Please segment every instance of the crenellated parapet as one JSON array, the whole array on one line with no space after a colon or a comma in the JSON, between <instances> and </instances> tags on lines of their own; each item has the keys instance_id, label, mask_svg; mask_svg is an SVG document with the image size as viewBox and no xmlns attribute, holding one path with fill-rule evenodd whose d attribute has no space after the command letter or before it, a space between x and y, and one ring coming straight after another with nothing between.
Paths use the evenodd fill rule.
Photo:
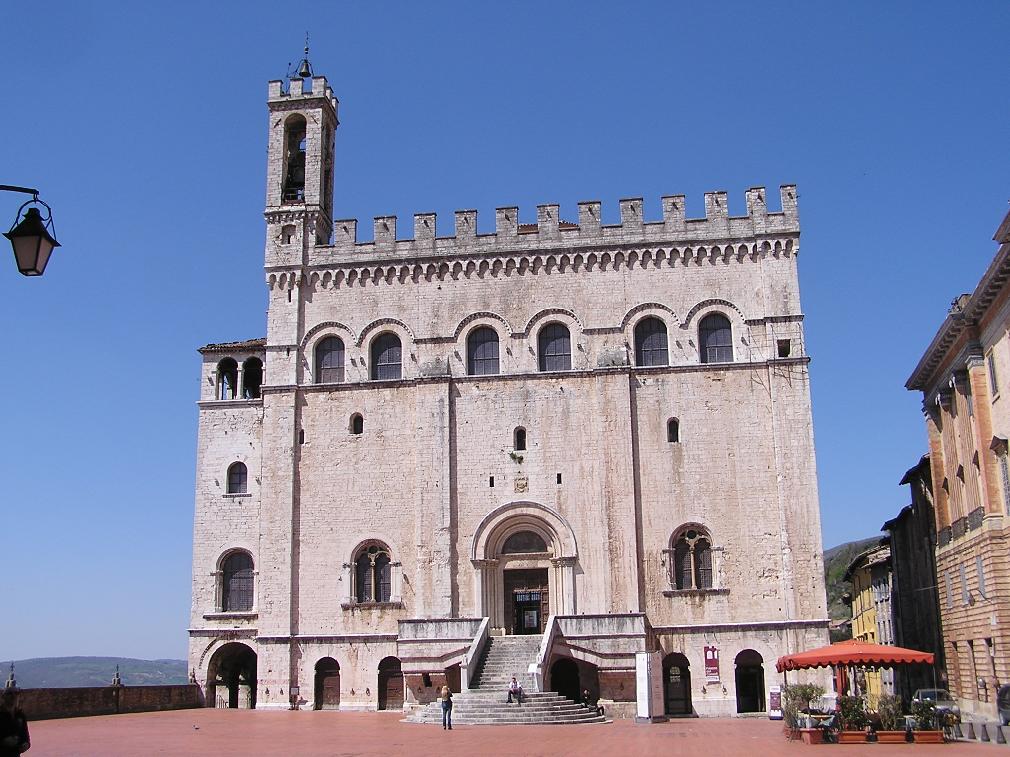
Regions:
<instances>
[{"instance_id":1,"label":"crenellated parapet","mask_svg":"<svg viewBox=\"0 0 1010 757\"><path fill-rule=\"evenodd\" d=\"M268 82L268 103L272 109L282 109L289 104L293 107L298 107L306 100L322 98L329 102L336 113L338 101L332 89L323 75L309 78L289 81L275 80Z\"/></svg>"},{"instance_id":2,"label":"crenellated parapet","mask_svg":"<svg viewBox=\"0 0 1010 757\"><path fill-rule=\"evenodd\" d=\"M520 224L518 207L497 208L495 216L495 232L489 235L477 233L477 210L456 210L454 236L441 237L436 236L436 214L428 213L414 215L412 239L398 239L396 216L379 216L374 219L372 242L358 242L358 220L346 219L334 221L332 246L316 246L310 255L309 266L323 266L377 258L398 259L434 257L483 256L495 253L521 252L532 255L575 248L582 249L644 245L677 246L679 258L688 250L690 256L732 255L741 253L735 240L752 240L745 253L761 252L765 245L753 241L762 240L772 247L799 234L796 186L786 184L780 188L781 211L768 211L765 188L752 188L746 191L747 216L729 216L727 192L705 193L705 218L686 218L684 195L662 197L662 220L652 222L644 219L642 198L620 199L620 224L603 225L601 202L595 201L578 203L578 223L561 221L559 204L538 205L536 224Z\"/></svg>"}]
</instances>

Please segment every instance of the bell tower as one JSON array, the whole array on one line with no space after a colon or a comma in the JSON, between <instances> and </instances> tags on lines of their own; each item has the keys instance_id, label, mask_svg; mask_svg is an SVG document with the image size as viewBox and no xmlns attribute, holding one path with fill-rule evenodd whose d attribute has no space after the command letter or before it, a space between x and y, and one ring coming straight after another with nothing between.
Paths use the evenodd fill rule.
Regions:
<instances>
[{"instance_id":1,"label":"bell tower","mask_svg":"<svg viewBox=\"0 0 1010 757\"><path fill-rule=\"evenodd\" d=\"M306 261L311 247L329 245L332 232L333 176L335 132L339 123L337 114L338 102L325 77L313 75L307 48L297 74L287 81L269 81L268 88L269 132L265 214L267 229L265 260L267 268L279 266L299 266Z\"/></svg>"}]
</instances>

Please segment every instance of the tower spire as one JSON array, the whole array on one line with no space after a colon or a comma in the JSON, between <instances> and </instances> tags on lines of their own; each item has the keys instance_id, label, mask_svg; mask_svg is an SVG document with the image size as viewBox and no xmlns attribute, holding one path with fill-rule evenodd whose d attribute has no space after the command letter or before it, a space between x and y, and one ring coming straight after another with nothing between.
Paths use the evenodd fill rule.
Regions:
<instances>
[{"instance_id":1,"label":"tower spire","mask_svg":"<svg viewBox=\"0 0 1010 757\"><path fill-rule=\"evenodd\" d=\"M309 56L309 35L306 31L305 39L304 56L301 62L298 72L298 76L301 78L311 78L313 74L312 68L308 58Z\"/></svg>"}]
</instances>

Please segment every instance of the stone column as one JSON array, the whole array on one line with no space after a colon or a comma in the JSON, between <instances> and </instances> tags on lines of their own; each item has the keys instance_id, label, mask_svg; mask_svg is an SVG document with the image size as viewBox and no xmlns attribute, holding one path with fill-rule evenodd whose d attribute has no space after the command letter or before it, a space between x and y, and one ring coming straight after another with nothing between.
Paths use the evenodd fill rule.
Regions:
<instances>
[{"instance_id":1,"label":"stone column","mask_svg":"<svg viewBox=\"0 0 1010 757\"><path fill-rule=\"evenodd\" d=\"M552 604L552 614L565 615L572 615L577 613L577 607L575 585L575 565L578 559L574 557L559 557L551 560L556 580L557 605Z\"/></svg>"},{"instance_id":2,"label":"stone column","mask_svg":"<svg viewBox=\"0 0 1010 757\"><path fill-rule=\"evenodd\" d=\"M500 562L496 559L479 559L470 561L477 570L476 579L474 583L475 589L475 605L481 617L490 617L490 627L501 627L503 622L502 611L497 602L498 566Z\"/></svg>"},{"instance_id":3,"label":"stone column","mask_svg":"<svg viewBox=\"0 0 1010 757\"><path fill-rule=\"evenodd\" d=\"M237 370L237 382L235 399L244 399L244 363L238 363Z\"/></svg>"},{"instance_id":4,"label":"stone column","mask_svg":"<svg viewBox=\"0 0 1010 757\"><path fill-rule=\"evenodd\" d=\"M350 605L354 596L353 583L354 567L353 563L346 562L342 564L342 577L344 586L342 590L341 605Z\"/></svg>"}]
</instances>

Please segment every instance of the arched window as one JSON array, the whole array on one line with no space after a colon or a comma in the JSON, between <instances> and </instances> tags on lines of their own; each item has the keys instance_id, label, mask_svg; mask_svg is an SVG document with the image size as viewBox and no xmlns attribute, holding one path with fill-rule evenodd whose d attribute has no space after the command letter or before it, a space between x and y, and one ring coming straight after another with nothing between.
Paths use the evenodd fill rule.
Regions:
<instances>
[{"instance_id":1,"label":"arched window","mask_svg":"<svg viewBox=\"0 0 1010 757\"><path fill-rule=\"evenodd\" d=\"M401 343L399 338L395 333L387 332L377 337L373 342L371 348L371 380L393 380L401 378Z\"/></svg>"},{"instance_id":2,"label":"arched window","mask_svg":"<svg viewBox=\"0 0 1010 757\"><path fill-rule=\"evenodd\" d=\"M553 371L565 371L571 369L571 339L569 329L563 324L555 322L547 325L541 330L538 337L539 369L544 372Z\"/></svg>"},{"instance_id":3,"label":"arched window","mask_svg":"<svg viewBox=\"0 0 1010 757\"><path fill-rule=\"evenodd\" d=\"M706 590L714 588L714 575L711 538L707 532L699 526L693 525L684 528L676 534L672 540L673 546L672 550L668 550L672 557L671 572L671 581L677 590Z\"/></svg>"},{"instance_id":4,"label":"arched window","mask_svg":"<svg viewBox=\"0 0 1010 757\"><path fill-rule=\"evenodd\" d=\"M670 443L679 443L680 440L679 435L679 420L676 418L670 418L667 423L667 441Z\"/></svg>"},{"instance_id":5,"label":"arched window","mask_svg":"<svg viewBox=\"0 0 1010 757\"><path fill-rule=\"evenodd\" d=\"M636 365L641 366L660 366L669 364L668 351L668 337L665 323L657 317L647 317L637 323L634 330Z\"/></svg>"},{"instance_id":6,"label":"arched window","mask_svg":"<svg viewBox=\"0 0 1010 757\"><path fill-rule=\"evenodd\" d=\"M730 322L727 317L719 313L711 313L701 320L699 327L699 347L701 362L707 363L733 362L732 331Z\"/></svg>"},{"instance_id":7,"label":"arched window","mask_svg":"<svg viewBox=\"0 0 1010 757\"><path fill-rule=\"evenodd\" d=\"M306 150L306 121L303 116L296 114L290 117L285 126L285 168L282 201L286 203L297 203L304 202Z\"/></svg>"},{"instance_id":8,"label":"arched window","mask_svg":"<svg viewBox=\"0 0 1010 757\"><path fill-rule=\"evenodd\" d=\"M467 338L467 369L469 375L491 375L499 373L499 341L497 332L489 327L481 327L472 331Z\"/></svg>"},{"instance_id":9,"label":"arched window","mask_svg":"<svg viewBox=\"0 0 1010 757\"><path fill-rule=\"evenodd\" d=\"M547 545L542 537L538 534L532 531L527 530L514 533L506 539L501 549L501 554L544 553L548 551Z\"/></svg>"},{"instance_id":10,"label":"arched window","mask_svg":"<svg viewBox=\"0 0 1010 757\"><path fill-rule=\"evenodd\" d=\"M236 551L227 556L222 565L222 574L221 610L225 612L239 612L252 610L253 604L254 574L252 557L246 552L242 551Z\"/></svg>"},{"instance_id":11,"label":"arched window","mask_svg":"<svg viewBox=\"0 0 1010 757\"><path fill-rule=\"evenodd\" d=\"M259 399L261 396L261 389L263 381L263 363L258 357L250 357L243 362L243 370L242 393L243 399Z\"/></svg>"},{"instance_id":12,"label":"arched window","mask_svg":"<svg viewBox=\"0 0 1010 757\"><path fill-rule=\"evenodd\" d=\"M227 494L242 494L247 493L247 466L241 462L236 462L229 466L227 474Z\"/></svg>"},{"instance_id":13,"label":"arched window","mask_svg":"<svg viewBox=\"0 0 1010 757\"><path fill-rule=\"evenodd\" d=\"M363 416L359 413L352 414L350 425L350 432L354 435L359 435L363 433Z\"/></svg>"},{"instance_id":14,"label":"arched window","mask_svg":"<svg viewBox=\"0 0 1010 757\"><path fill-rule=\"evenodd\" d=\"M525 428L521 427L516 427L514 431L514 442L513 446L515 451L522 451L526 450L527 440L527 433Z\"/></svg>"},{"instance_id":15,"label":"arched window","mask_svg":"<svg viewBox=\"0 0 1010 757\"><path fill-rule=\"evenodd\" d=\"M315 350L315 383L319 384L328 383L342 383L344 379L344 361L345 355L344 344L340 338L332 336L320 341Z\"/></svg>"},{"instance_id":16,"label":"arched window","mask_svg":"<svg viewBox=\"0 0 1010 757\"><path fill-rule=\"evenodd\" d=\"M217 385L216 398L220 400L226 400L235 399L237 394L238 374L238 369L237 362L232 358L228 357L221 360L218 365L217 370Z\"/></svg>"},{"instance_id":17,"label":"arched window","mask_svg":"<svg viewBox=\"0 0 1010 757\"><path fill-rule=\"evenodd\" d=\"M390 602L392 583L391 577L391 559L387 548L383 546L372 544L361 550L355 561L355 598L358 603L383 602Z\"/></svg>"}]
</instances>

